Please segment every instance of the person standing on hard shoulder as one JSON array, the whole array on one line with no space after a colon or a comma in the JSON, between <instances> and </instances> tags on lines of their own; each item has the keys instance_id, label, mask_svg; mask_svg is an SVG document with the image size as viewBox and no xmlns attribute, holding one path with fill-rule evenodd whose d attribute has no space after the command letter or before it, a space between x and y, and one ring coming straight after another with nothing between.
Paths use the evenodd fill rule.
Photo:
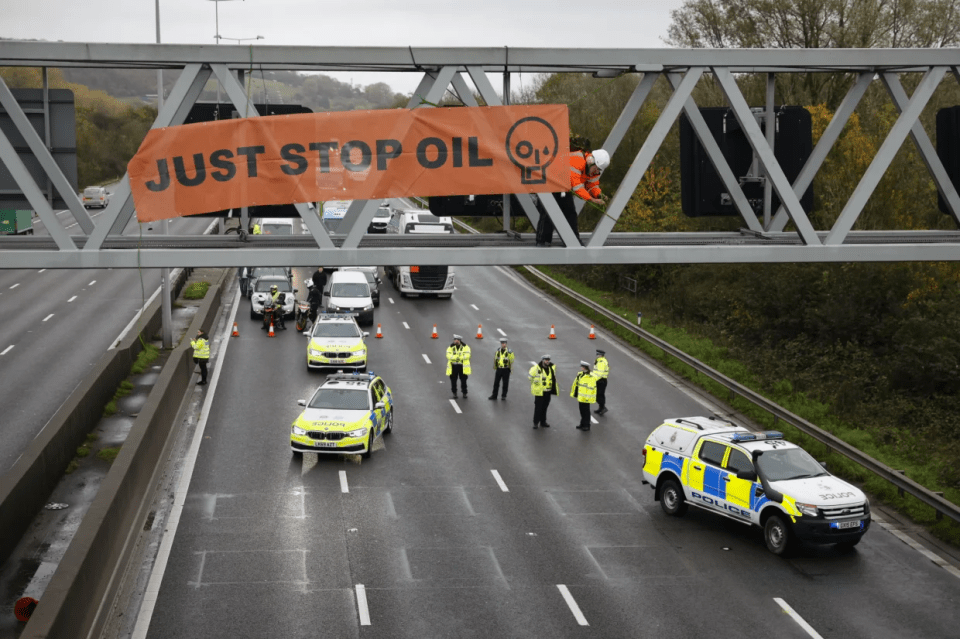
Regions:
<instances>
[{"instance_id":1,"label":"person standing on hard shoulder","mask_svg":"<svg viewBox=\"0 0 960 639\"><path fill-rule=\"evenodd\" d=\"M596 355L597 355L594 366L594 375L597 379L597 393L596 400L599 408L595 411L599 416L607 413L605 393L607 385L609 372L609 364L605 356L605 351L597 348Z\"/></svg>"},{"instance_id":2,"label":"person standing on hard shoulder","mask_svg":"<svg viewBox=\"0 0 960 639\"><path fill-rule=\"evenodd\" d=\"M500 339L500 348L495 351L494 356L494 361L495 377L492 395L487 399L494 400L497 398L499 388L502 380L503 386L501 400L505 400L507 397L510 375L515 357L513 351L508 348L508 340L505 336Z\"/></svg>"},{"instance_id":3,"label":"person standing on hard shoulder","mask_svg":"<svg viewBox=\"0 0 960 639\"><path fill-rule=\"evenodd\" d=\"M585 361L580 361L581 369L574 381L569 395L577 399L580 413L580 424L575 428L585 431L590 431L590 405L596 401L597 385L597 379L591 371L589 363Z\"/></svg>"},{"instance_id":4,"label":"person standing on hard shoulder","mask_svg":"<svg viewBox=\"0 0 960 639\"><path fill-rule=\"evenodd\" d=\"M551 364L550 355L544 354L539 364L534 364L527 373L531 383L531 392L534 398L534 422L533 429L537 429L541 426L545 428L551 427L546 420L551 395L557 394L556 371L555 366Z\"/></svg>"},{"instance_id":5,"label":"person standing on hard shoulder","mask_svg":"<svg viewBox=\"0 0 960 639\"><path fill-rule=\"evenodd\" d=\"M456 334L452 336L454 340L446 350L447 364L446 374L450 377L451 383L451 390L454 398L457 398L457 380L459 377L461 390L464 398L466 398L468 393L467 382L467 378L471 372L470 358L471 354L471 348L467 345L463 344L463 338Z\"/></svg>"},{"instance_id":6,"label":"person standing on hard shoulder","mask_svg":"<svg viewBox=\"0 0 960 639\"><path fill-rule=\"evenodd\" d=\"M198 383L198 385L207 385L207 364L210 356L209 341L207 334L201 329L197 331L196 339L191 341L191 346L194 351L193 359L198 365L200 369L201 380Z\"/></svg>"}]
</instances>

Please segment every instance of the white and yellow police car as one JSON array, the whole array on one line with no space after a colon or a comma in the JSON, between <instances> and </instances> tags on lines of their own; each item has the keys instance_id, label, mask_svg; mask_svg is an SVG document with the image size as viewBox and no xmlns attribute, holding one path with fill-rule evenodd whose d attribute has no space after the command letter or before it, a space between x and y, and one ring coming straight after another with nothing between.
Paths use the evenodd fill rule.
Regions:
<instances>
[{"instance_id":1,"label":"white and yellow police car","mask_svg":"<svg viewBox=\"0 0 960 639\"><path fill-rule=\"evenodd\" d=\"M293 422L291 430L291 449L296 456L304 452L346 454L360 454L369 459L375 441L384 434L392 432L394 423L394 406L391 390L381 378L370 371L367 375L338 373L330 375L309 400L299 400L298 404L305 407L300 416Z\"/></svg>"},{"instance_id":2,"label":"white and yellow police car","mask_svg":"<svg viewBox=\"0 0 960 639\"><path fill-rule=\"evenodd\" d=\"M333 314L319 313L312 329L308 334L309 338L306 357L307 369L311 370L325 367L365 369L367 365L367 348L364 340L370 333L361 331L354 316L347 314Z\"/></svg>"},{"instance_id":3,"label":"white and yellow police car","mask_svg":"<svg viewBox=\"0 0 960 639\"><path fill-rule=\"evenodd\" d=\"M763 530L765 543L771 552L781 556L795 548L798 541L852 547L858 543L871 524L869 501L859 489L831 474L802 448L784 440L781 433L773 431L756 433L731 422L712 417L669 418L649 435L644 448L643 482L652 486L665 514L677 516L683 515L690 504Z\"/></svg>"}]
</instances>

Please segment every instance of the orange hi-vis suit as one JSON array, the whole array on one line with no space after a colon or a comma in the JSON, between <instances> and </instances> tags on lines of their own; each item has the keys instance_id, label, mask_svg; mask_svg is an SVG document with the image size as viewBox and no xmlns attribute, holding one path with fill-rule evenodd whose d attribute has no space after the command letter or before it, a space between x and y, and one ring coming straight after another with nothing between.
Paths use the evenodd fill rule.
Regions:
<instances>
[{"instance_id":1,"label":"orange hi-vis suit","mask_svg":"<svg viewBox=\"0 0 960 639\"><path fill-rule=\"evenodd\" d=\"M571 171L570 175L571 189L577 196L585 200L593 198L599 198L601 194L601 190L599 186L599 182L600 174L590 177L586 175L587 165L587 155L580 151L570 153L570 163Z\"/></svg>"}]
</instances>

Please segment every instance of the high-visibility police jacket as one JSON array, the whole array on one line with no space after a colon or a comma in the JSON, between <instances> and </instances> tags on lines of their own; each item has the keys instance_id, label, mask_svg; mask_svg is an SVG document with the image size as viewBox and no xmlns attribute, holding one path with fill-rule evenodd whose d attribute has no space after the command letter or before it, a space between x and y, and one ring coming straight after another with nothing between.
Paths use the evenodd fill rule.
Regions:
<instances>
[{"instance_id":1,"label":"high-visibility police jacket","mask_svg":"<svg viewBox=\"0 0 960 639\"><path fill-rule=\"evenodd\" d=\"M512 365L515 359L515 355L512 350L508 349L506 350L499 349L495 350L494 365L494 369L499 369L503 368L512 369Z\"/></svg>"},{"instance_id":2,"label":"high-visibility police jacket","mask_svg":"<svg viewBox=\"0 0 960 639\"><path fill-rule=\"evenodd\" d=\"M470 362L471 350L469 346L461 344L459 347L451 343L446 352L447 362L446 375L452 375L452 365L459 364L463 366L463 374L467 375L471 374L471 367Z\"/></svg>"},{"instance_id":3,"label":"high-visibility police jacket","mask_svg":"<svg viewBox=\"0 0 960 639\"><path fill-rule=\"evenodd\" d=\"M539 397L550 394L555 382L554 375L553 366L549 366L544 368L538 364L534 364L532 368L526 374L530 379L530 392L535 397Z\"/></svg>"},{"instance_id":4,"label":"high-visibility police jacket","mask_svg":"<svg viewBox=\"0 0 960 639\"><path fill-rule=\"evenodd\" d=\"M576 152L572 152L569 157L570 167L570 177L571 189L574 194L584 199L599 198L601 194L601 190L599 186L599 175L591 177L586 174L587 162L587 155L580 151Z\"/></svg>"},{"instance_id":5,"label":"high-visibility police jacket","mask_svg":"<svg viewBox=\"0 0 960 639\"><path fill-rule=\"evenodd\" d=\"M255 234L262 234L261 229L259 224L254 224L253 227L252 233Z\"/></svg>"},{"instance_id":6,"label":"high-visibility police jacket","mask_svg":"<svg viewBox=\"0 0 960 639\"><path fill-rule=\"evenodd\" d=\"M581 371L575 379L570 392L570 397L576 397L580 403L586 403L591 404L596 402L597 386L597 379L592 372Z\"/></svg>"},{"instance_id":7,"label":"high-visibility police jacket","mask_svg":"<svg viewBox=\"0 0 960 639\"><path fill-rule=\"evenodd\" d=\"M609 374L609 364L607 360L603 355L596 358L594 370L594 375L599 379L607 379Z\"/></svg>"},{"instance_id":8,"label":"high-visibility police jacket","mask_svg":"<svg viewBox=\"0 0 960 639\"><path fill-rule=\"evenodd\" d=\"M194 350L194 357L198 359L209 359L210 355L209 344L208 340L202 338L198 338L195 340L191 340L191 345Z\"/></svg>"}]
</instances>

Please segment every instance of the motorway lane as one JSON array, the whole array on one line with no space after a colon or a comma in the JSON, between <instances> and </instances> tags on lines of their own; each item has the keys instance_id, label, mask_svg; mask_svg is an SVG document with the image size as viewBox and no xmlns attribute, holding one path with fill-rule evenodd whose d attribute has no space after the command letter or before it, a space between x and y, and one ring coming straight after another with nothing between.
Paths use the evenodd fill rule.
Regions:
<instances>
[{"instance_id":1,"label":"motorway lane","mask_svg":"<svg viewBox=\"0 0 960 639\"><path fill-rule=\"evenodd\" d=\"M0 354L0 403L4 416L0 423L0 435L6 444L0 452L0 471L5 471L15 462L81 380L112 344L160 284L159 270L105 269L32 269L0 271ZM173 221L171 231L184 234L202 233L212 220L194 218ZM140 233L138 224L133 220L124 231L128 234ZM35 219L35 234L44 236L47 230ZM69 212L59 212L66 225L74 220ZM72 234L80 233L79 227L75 225L67 230Z\"/></svg>"}]
</instances>

